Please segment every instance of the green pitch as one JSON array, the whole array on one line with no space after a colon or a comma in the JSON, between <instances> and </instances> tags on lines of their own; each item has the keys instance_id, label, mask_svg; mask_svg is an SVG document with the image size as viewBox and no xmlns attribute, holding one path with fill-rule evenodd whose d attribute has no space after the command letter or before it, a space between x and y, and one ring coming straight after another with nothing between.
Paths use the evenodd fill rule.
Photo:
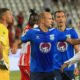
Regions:
<instances>
[{"instance_id":1,"label":"green pitch","mask_svg":"<svg viewBox=\"0 0 80 80\"><path fill-rule=\"evenodd\" d=\"M10 80L20 80L21 76L21 75L20 71L11 71L10 74Z\"/></svg>"}]
</instances>

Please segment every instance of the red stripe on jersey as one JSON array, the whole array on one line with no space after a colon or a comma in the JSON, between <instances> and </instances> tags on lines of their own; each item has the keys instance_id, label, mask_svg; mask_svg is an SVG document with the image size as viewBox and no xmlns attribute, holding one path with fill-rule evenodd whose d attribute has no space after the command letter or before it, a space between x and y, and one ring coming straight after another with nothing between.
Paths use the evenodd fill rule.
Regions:
<instances>
[{"instance_id":1,"label":"red stripe on jersey","mask_svg":"<svg viewBox=\"0 0 80 80\"><path fill-rule=\"evenodd\" d=\"M26 42L28 43L24 43L27 44L26 48L24 49L28 50L24 53L21 53L20 60L19 61L19 65L24 66L30 66L30 55L31 47L30 43ZM28 26L24 28L24 33L27 33L25 32L32 28L30 25L26 25ZM23 47L24 47L24 46L23 45Z\"/></svg>"}]
</instances>

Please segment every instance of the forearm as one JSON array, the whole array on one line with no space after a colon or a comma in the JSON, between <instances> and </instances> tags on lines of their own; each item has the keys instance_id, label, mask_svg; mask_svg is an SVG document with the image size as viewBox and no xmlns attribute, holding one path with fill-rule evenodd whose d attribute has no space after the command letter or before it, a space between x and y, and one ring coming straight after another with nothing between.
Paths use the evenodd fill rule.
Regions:
<instances>
[{"instance_id":1,"label":"forearm","mask_svg":"<svg viewBox=\"0 0 80 80\"><path fill-rule=\"evenodd\" d=\"M80 52L76 53L78 54L74 54L76 55L72 57L72 58L65 62L66 63L70 62L70 66L74 64L79 62L80 60Z\"/></svg>"},{"instance_id":2,"label":"forearm","mask_svg":"<svg viewBox=\"0 0 80 80\"><path fill-rule=\"evenodd\" d=\"M15 44L19 45L23 43L22 42L19 38L19 40L17 40L16 39Z\"/></svg>"},{"instance_id":3,"label":"forearm","mask_svg":"<svg viewBox=\"0 0 80 80\"><path fill-rule=\"evenodd\" d=\"M13 47L16 48L18 48L19 45L23 43L22 42L19 38L19 40L15 40L14 44L13 42Z\"/></svg>"},{"instance_id":4,"label":"forearm","mask_svg":"<svg viewBox=\"0 0 80 80\"><path fill-rule=\"evenodd\" d=\"M69 44L75 45L80 44L80 39L74 39L66 38L66 42L71 43Z\"/></svg>"},{"instance_id":5,"label":"forearm","mask_svg":"<svg viewBox=\"0 0 80 80\"><path fill-rule=\"evenodd\" d=\"M2 51L2 45L0 41L0 61L3 57L3 51L2 53L3 49Z\"/></svg>"}]
</instances>

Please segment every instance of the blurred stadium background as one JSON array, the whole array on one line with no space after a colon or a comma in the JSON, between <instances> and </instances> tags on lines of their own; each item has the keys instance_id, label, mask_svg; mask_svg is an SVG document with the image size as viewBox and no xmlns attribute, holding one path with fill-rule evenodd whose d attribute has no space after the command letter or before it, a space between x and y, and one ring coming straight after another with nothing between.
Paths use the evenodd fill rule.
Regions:
<instances>
[{"instance_id":1,"label":"blurred stadium background","mask_svg":"<svg viewBox=\"0 0 80 80\"><path fill-rule=\"evenodd\" d=\"M78 28L79 24L80 14L80 0L0 0L0 8L5 8L5 7L10 9L14 17L14 22L12 23L15 23L9 26L10 27L12 28L9 28L9 31L10 45L11 48L12 42L17 38L14 36L19 35L16 37L20 38L18 37L22 34L18 34L19 32L17 31L20 31L15 29L18 23L17 20L17 16L21 11L23 14L24 19L23 23L23 27L21 28L24 28L27 24L29 17L30 13L30 9L34 9L37 13L39 13L46 10L46 11L50 11L52 14L52 16L54 12L58 10L64 10L66 12L67 16L67 20L69 21L69 24L72 28L73 26L75 30L80 34L80 28ZM11 63L10 72L11 70L10 75L10 80L20 80L20 72L17 65L17 62L20 56L20 53L19 55L20 51L19 53L13 54L10 53L10 65ZM54 19L54 16L53 17Z\"/></svg>"}]
</instances>

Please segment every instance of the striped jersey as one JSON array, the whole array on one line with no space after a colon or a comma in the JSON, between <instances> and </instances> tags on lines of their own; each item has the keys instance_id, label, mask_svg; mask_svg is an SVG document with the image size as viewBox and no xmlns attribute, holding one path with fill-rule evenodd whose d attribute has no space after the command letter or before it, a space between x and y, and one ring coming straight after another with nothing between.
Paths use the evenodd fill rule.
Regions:
<instances>
[{"instance_id":1,"label":"striped jersey","mask_svg":"<svg viewBox=\"0 0 80 80\"><path fill-rule=\"evenodd\" d=\"M31 48L30 41L27 42L22 44L21 53L21 55L19 61L19 65L24 66L30 66L30 54ZM24 28L23 37L24 35L28 30L32 28L30 25L26 25L28 26Z\"/></svg>"}]
</instances>

